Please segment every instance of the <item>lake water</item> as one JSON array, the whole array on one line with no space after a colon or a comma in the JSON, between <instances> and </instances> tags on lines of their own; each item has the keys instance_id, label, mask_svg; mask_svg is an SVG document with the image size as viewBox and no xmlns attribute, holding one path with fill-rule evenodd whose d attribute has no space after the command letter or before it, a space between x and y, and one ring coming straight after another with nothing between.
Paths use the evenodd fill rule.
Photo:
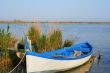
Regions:
<instances>
[{"instance_id":1,"label":"lake water","mask_svg":"<svg viewBox=\"0 0 110 73\"><path fill-rule=\"evenodd\" d=\"M94 55L97 55L97 51L99 47L101 51L101 57L100 64L97 63L97 61L96 59L90 72L91 73L110 73L110 24L39 24L41 25L33 24L10 24L10 32L19 39L22 39L20 38L24 37L30 26L37 26L35 27L41 26L41 28L43 32L43 33L47 34L48 30L50 30L54 28L58 28L62 30L63 34L63 39L75 39L73 40L77 43L87 41L93 46L94 50L93 53L94 51ZM0 24L0 28L6 28L7 25L5 24ZM75 73L73 72L75 71L71 72L71 73Z\"/></svg>"}]
</instances>

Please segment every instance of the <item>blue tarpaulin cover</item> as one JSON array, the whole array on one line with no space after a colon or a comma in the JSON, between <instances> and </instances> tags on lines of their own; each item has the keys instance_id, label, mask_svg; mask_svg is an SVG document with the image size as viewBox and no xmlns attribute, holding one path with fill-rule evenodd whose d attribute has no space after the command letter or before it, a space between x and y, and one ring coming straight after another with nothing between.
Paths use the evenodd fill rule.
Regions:
<instances>
[{"instance_id":1,"label":"blue tarpaulin cover","mask_svg":"<svg viewBox=\"0 0 110 73\"><path fill-rule=\"evenodd\" d=\"M84 52L90 52L91 48L92 48L91 45L90 45L87 43L81 43L79 44L78 44L74 46L69 47L68 46L67 51L75 51L73 50Z\"/></svg>"},{"instance_id":2,"label":"blue tarpaulin cover","mask_svg":"<svg viewBox=\"0 0 110 73\"><path fill-rule=\"evenodd\" d=\"M75 52L73 51L86 52L90 52L92 47L87 43L81 43L79 44L78 44L74 46L64 48L56 50L55 50L48 52L47 52L41 54L47 55L60 54L64 55L65 56L69 56L73 54Z\"/></svg>"}]
</instances>

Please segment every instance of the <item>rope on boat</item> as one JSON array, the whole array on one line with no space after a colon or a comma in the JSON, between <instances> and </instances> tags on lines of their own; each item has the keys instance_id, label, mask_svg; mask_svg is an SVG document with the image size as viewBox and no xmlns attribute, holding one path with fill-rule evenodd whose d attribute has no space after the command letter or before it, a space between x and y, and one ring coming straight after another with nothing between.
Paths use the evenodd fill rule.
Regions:
<instances>
[{"instance_id":1,"label":"rope on boat","mask_svg":"<svg viewBox=\"0 0 110 73\"><path fill-rule=\"evenodd\" d=\"M9 73L11 73L20 65L24 58L26 54L26 53L25 51L24 55L19 62Z\"/></svg>"}]
</instances>

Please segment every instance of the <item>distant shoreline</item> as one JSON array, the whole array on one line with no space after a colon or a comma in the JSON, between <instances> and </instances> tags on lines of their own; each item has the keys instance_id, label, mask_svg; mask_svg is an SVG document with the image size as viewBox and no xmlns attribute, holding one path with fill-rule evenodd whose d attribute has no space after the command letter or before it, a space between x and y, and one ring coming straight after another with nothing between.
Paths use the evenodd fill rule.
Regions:
<instances>
[{"instance_id":1,"label":"distant shoreline","mask_svg":"<svg viewBox=\"0 0 110 73\"><path fill-rule=\"evenodd\" d=\"M1 24L21 24L26 23L30 23L34 24L32 23L37 24L110 24L110 22L29 22L21 21L23 22L19 21L14 22L16 21L3 21L1 22L0 23Z\"/></svg>"}]
</instances>

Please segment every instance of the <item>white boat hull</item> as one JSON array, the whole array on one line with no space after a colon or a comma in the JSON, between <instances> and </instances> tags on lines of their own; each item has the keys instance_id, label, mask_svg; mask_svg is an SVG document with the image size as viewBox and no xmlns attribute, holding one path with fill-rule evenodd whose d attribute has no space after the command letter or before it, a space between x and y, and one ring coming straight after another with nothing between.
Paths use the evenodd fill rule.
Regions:
<instances>
[{"instance_id":1,"label":"white boat hull","mask_svg":"<svg viewBox=\"0 0 110 73\"><path fill-rule=\"evenodd\" d=\"M51 71L59 71L66 70L77 67L85 63L90 59L91 55L88 56L80 59L70 60L59 60L51 59L40 57L30 55L26 55L26 61L27 65L26 63L27 67L26 65L27 69L27 73L29 73L33 72L31 73L35 72L36 73L36 72Z\"/></svg>"}]
</instances>

